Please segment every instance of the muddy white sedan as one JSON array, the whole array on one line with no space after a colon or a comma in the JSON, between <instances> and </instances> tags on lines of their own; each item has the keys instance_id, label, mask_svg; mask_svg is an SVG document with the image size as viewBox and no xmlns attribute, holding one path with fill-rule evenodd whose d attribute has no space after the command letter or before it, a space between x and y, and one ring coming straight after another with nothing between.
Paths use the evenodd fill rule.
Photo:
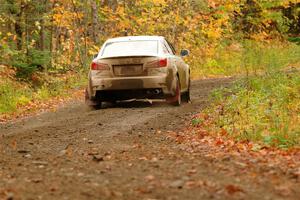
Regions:
<instances>
[{"instance_id":1,"label":"muddy white sedan","mask_svg":"<svg viewBox=\"0 0 300 200\"><path fill-rule=\"evenodd\" d=\"M110 39L105 42L97 56L93 59L90 69L88 86L86 92L86 102L92 106L101 106L102 102L114 102L122 100L139 99L165 99L174 105L179 106L181 102L190 100L190 68L181 58L189 54L188 50L182 50L178 56L174 48L164 37L156 36L135 36L133 37L123 37Z\"/></svg>"}]
</instances>

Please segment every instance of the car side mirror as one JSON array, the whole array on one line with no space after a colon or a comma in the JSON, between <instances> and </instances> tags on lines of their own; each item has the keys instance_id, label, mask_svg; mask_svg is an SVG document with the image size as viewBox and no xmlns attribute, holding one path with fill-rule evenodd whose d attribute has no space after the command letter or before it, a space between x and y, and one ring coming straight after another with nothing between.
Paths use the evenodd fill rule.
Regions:
<instances>
[{"instance_id":1,"label":"car side mirror","mask_svg":"<svg viewBox=\"0 0 300 200\"><path fill-rule=\"evenodd\" d=\"M189 54L189 50L183 49L185 50L181 50L180 55L182 57L188 56Z\"/></svg>"}]
</instances>

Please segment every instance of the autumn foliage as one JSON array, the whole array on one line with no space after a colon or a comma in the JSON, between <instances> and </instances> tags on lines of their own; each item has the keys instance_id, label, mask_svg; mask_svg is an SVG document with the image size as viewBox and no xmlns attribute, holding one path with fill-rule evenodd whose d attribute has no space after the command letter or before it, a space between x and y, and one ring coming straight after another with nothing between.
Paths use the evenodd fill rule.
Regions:
<instances>
[{"instance_id":1,"label":"autumn foliage","mask_svg":"<svg viewBox=\"0 0 300 200\"><path fill-rule=\"evenodd\" d=\"M1 47L1 63L15 67L20 77L26 78L36 71L55 71L78 70L85 67L92 55L97 52L102 42L108 38L126 35L164 35L179 48L189 48L193 53L193 57L189 60L193 64L198 57L212 58L221 42L232 43L232 40L250 39L257 40L268 40L283 37L288 34L296 36L299 31L299 0L273 0L269 1L259 0L235 0L231 1L213 0L199 1L183 0L177 1L163 0L104 1L78 0L32 0L28 1L20 0L1 0L1 12L0 17L1 29L0 33Z\"/></svg>"}]
</instances>

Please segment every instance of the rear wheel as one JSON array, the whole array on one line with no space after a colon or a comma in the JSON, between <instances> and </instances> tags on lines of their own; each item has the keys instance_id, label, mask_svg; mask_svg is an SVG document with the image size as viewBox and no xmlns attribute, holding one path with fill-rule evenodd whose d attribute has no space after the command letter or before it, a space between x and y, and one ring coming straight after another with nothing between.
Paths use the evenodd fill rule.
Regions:
<instances>
[{"instance_id":1,"label":"rear wheel","mask_svg":"<svg viewBox=\"0 0 300 200\"><path fill-rule=\"evenodd\" d=\"M176 106L180 106L181 104L181 87L180 82L178 76L176 76L176 91L175 96L171 97L172 98L168 99L168 103L169 101L172 105Z\"/></svg>"},{"instance_id":2,"label":"rear wheel","mask_svg":"<svg viewBox=\"0 0 300 200\"><path fill-rule=\"evenodd\" d=\"M102 107L102 102L97 102L96 104L91 107L96 110L103 108Z\"/></svg>"},{"instance_id":3,"label":"rear wheel","mask_svg":"<svg viewBox=\"0 0 300 200\"><path fill-rule=\"evenodd\" d=\"M183 101L189 103L191 101L190 94L190 89L191 81L189 78L189 83L187 92L184 93L182 97Z\"/></svg>"},{"instance_id":4,"label":"rear wheel","mask_svg":"<svg viewBox=\"0 0 300 200\"><path fill-rule=\"evenodd\" d=\"M85 91L85 102L87 106L88 104L89 108L94 109L101 109L102 105L102 102L97 100L98 99L91 99L89 96L87 89Z\"/></svg>"}]
</instances>

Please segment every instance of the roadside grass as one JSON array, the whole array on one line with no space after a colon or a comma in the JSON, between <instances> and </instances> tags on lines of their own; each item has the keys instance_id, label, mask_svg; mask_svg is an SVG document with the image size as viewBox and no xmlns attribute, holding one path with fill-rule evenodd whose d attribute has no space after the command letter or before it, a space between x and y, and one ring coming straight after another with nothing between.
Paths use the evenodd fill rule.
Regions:
<instances>
[{"instance_id":1,"label":"roadside grass","mask_svg":"<svg viewBox=\"0 0 300 200\"><path fill-rule=\"evenodd\" d=\"M82 72L83 73L78 73L66 74L58 76L51 76L43 77L43 81L40 80L41 84L33 84L29 82L16 81L14 78L1 76L0 87L0 115L18 114L22 108L26 107L29 111L31 109L29 105L35 102L37 103L46 102L50 99L56 97L66 97L71 94L72 89L73 90L82 88L86 83L86 73Z\"/></svg>"},{"instance_id":2,"label":"roadside grass","mask_svg":"<svg viewBox=\"0 0 300 200\"><path fill-rule=\"evenodd\" d=\"M31 90L27 88L21 87L21 85L16 85L9 79L5 79L0 85L0 114L7 113L9 113L15 111L18 105L23 105L27 103L31 100Z\"/></svg>"},{"instance_id":3,"label":"roadside grass","mask_svg":"<svg viewBox=\"0 0 300 200\"><path fill-rule=\"evenodd\" d=\"M300 145L300 86L300 73L287 74L279 72L269 75L248 79L240 80L231 89L224 89L220 91L216 91L213 95L215 103L216 109L209 110L213 115L215 124L215 128L224 129L230 136L243 141L251 141L260 142L264 145L285 148L295 147Z\"/></svg>"},{"instance_id":4,"label":"roadside grass","mask_svg":"<svg viewBox=\"0 0 300 200\"><path fill-rule=\"evenodd\" d=\"M247 44L243 54L235 57L239 61L233 61L233 65L238 63L242 66L239 71L230 71L236 67L230 67L222 70L227 74L240 75L236 82L229 88L218 89L212 93L212 105L204 111L192 121L192 125L203 128L210 133L224 136L234 138L239 141L247 141L256 142L259 147L273 147L285 149L300 147L300 73L299 69L300 57L300 47L294 44L284 44L272 46L264 46ZM217 74L221 71L213 71Z\"/></svg>"}]
</instances>

